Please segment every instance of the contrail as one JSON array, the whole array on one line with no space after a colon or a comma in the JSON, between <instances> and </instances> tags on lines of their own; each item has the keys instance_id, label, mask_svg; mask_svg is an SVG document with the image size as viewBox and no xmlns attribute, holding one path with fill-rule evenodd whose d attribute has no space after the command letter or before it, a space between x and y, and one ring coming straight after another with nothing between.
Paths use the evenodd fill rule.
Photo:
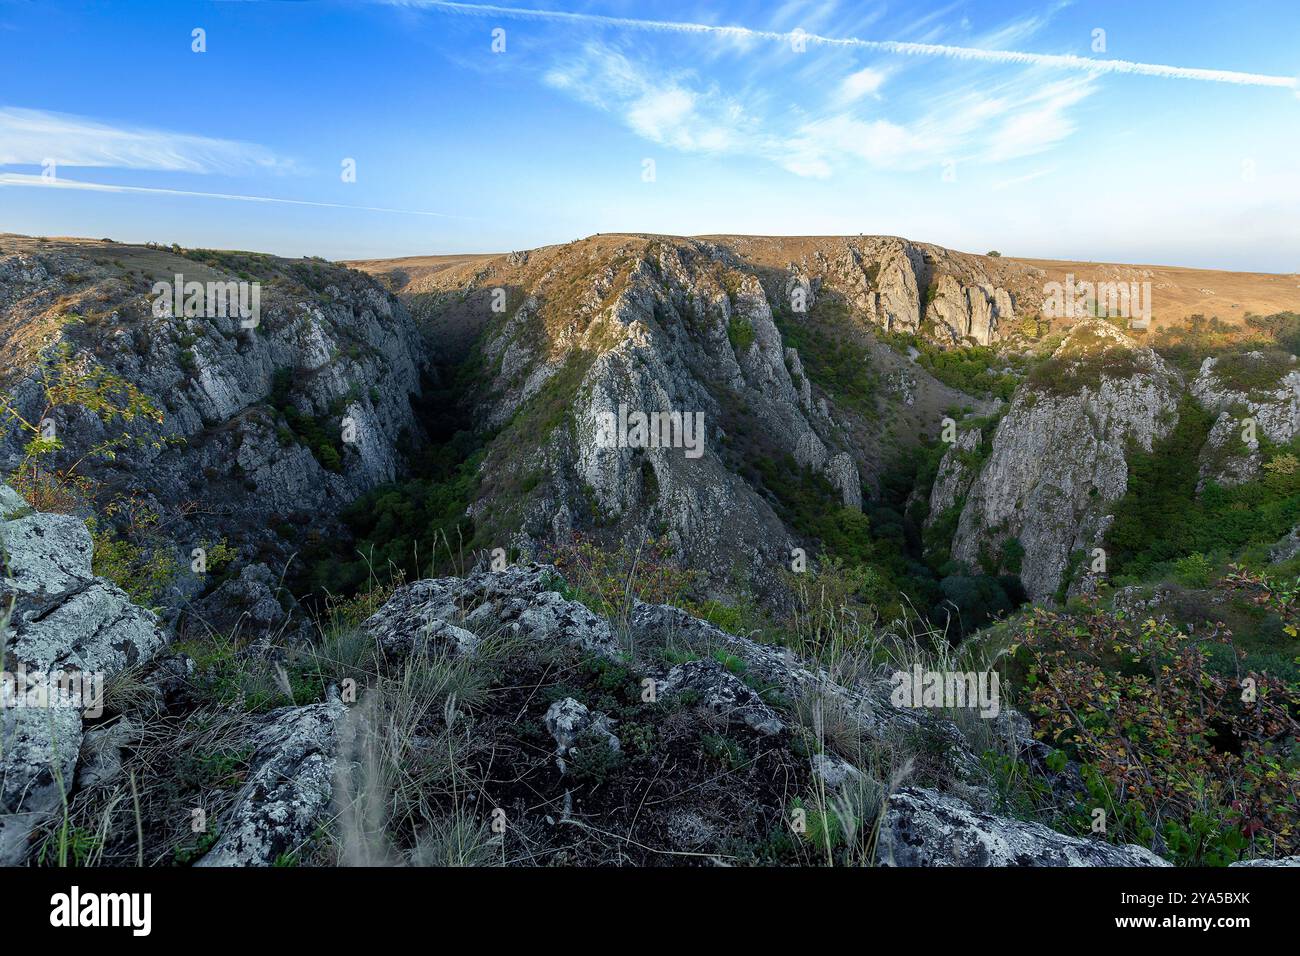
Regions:
<instances>
[{"instance_id":1,"label":"contrail","mask_svg":"<svg viewBox=\"0 0 1300 956\"><path fill-rule=\"evenodd\" d=\"M1069 54L1046 54L935 44L827 36L800 31L784 32L752 29L745 27L619 17L606 15L455 2L451 0L377 0L387 5L436 10L470 16L511 18L588 24L640 31L703 35L717 35L735 38L846 47L907 56L939 57L957 60L1040 66L1097 74L1126 74L1300 90L1300 78L1224 70L1183 67L1115 59L1097 59Z\"/></svg>"},{"instance_id":2,"label":"contrail","mask_svg":"<svg viewBox=\"0 0 1300 956\"><path fill-rule=\"evenodd\" d=\"M169 188L107 184L65 179L46 179L39 175L6 173L0 175L0 187L10 186L40 188L58 188L105 192L151 194L207 198L259 203L284 204L453 219L472 221L478 221L476 217L470 217L434 212L271 197L173 189Z\"/></svg>"}]
</instances>

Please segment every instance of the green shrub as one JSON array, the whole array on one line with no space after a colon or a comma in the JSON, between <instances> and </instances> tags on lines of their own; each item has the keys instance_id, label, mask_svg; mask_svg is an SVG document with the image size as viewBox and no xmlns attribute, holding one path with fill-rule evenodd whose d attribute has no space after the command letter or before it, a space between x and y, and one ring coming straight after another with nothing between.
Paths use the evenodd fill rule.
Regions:
<instances>
[{"instance_id":1,"label":"green shrub","mask_svg":"<svg viewBox=\"0 0 1300 956\"><path fill-rule=\"evenodd\" d=\"M752 324L747 317L733 312L728 324L727 332L729 341L737 353L745 353L755 341L755 332Z\"/></svg>"}]
</instances>

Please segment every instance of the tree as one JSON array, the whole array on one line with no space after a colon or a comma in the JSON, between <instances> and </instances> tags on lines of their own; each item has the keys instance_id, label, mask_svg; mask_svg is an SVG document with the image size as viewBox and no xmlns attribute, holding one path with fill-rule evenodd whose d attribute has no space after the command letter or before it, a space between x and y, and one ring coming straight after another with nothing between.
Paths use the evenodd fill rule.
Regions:
<instances>
[{"instance_id":1,"label":"tree","mask_svg":"<svg viewBox=\"0 0 1300 956\"><path fill-rule=\"evenodd\" d=\"M118 434L94 445L66 468L54 468L53 459L65 447L57 431L53 416L61 408L80 407L96 415L105 425L118 424L125 426L141 418L161 424L164 415L146 395L129 382L95 363L87 356L74 353L70 343L63 342L49 354L42 376L44 403L40 413L32 419L25 418L8 395L0 395L0 415L27 437L22 461L11 477L12 484L37 510L68 511L76 505L87 484L77 471L87 460L98 458L112 460L119 448L140 440L123 430Z\"/></svg>"}]
</instances>

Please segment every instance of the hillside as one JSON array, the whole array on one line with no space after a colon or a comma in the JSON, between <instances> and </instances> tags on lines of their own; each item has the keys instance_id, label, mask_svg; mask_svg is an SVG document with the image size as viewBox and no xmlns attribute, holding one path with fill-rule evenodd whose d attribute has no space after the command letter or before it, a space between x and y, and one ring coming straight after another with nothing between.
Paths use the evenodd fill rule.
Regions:
<instances>
[{"instance_id":1,"label":"hillside","mask_svg":"<svg viewBox=\"0 0 1300 956\"><path fill-rule=\"evenodd\" d=\"M5 419L3 535L18 659L36 665L95 652L99 617L132 624L108 670L128 681L104 721L48 728L10 720L4 809L20 824L0 832L6 859L41 859L63 819L109 862L137 852L135 823L121 816L122 765L149 782L141 814L153 863L398 862L617 863L1218 864L1295 854L1296 834L1284 800L1298 779L1295 578L1300 572L1300 300L1269 297L1289 278L1149 270L1171 313L1143 330L1121 316L1043 314L1048 284L1075 265L972 255L894 237L765 238L605 235L524 252L356 263L70 239L0 238L0 348ZM1002 681L988 707L899 703L892 692L913 669ZM179 276L212 288L259 291L253 319L157 292ZM1277 311L1172 318L1190 283ZM206 789L218 824L195 838L172 803ZM519 826L503 839L460 797L464 780ZM52 785L38 756L55 732L81 748ZM1103 839L1088 823L1098 801L1120 807Z\"/></svg>"}]
</instances>

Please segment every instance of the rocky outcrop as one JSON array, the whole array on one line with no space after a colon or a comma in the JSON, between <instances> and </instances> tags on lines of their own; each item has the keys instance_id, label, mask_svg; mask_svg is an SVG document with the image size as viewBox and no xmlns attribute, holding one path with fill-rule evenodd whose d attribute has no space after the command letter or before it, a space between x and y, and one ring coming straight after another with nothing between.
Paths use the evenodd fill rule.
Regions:
<instances>
[{"instance_id":1,"label":"rocky outcrop","mask_svg":"<svg viewBox=\"0 0 1300 956\"><path fill-rule=\"evenodd\" d=\"M931 491L929 515L927 521L930 525L947 512L963 503L976 476L976 471L969 463L982 444L982 431L978 428L967 428L958 431L956 440L949 445L940 462Z\"/></svg>"},{"instance_id":2,"label":"rocky outcrop","mask_svg":"<svg viewBox=\"0 0 1300 956\"><path fill-rule=\"evenodd\" d=\"M1130 445L1148 451L1175 426L1182 385L1179 375L1151 350L1141 347L1103 321L1079 323L1037 377L1022 385L994 433L990 453L971 486L952 545L952 556L975 568L985 548L996 554L1007 539L1017 538L1024 550L1021 574L1028 595L1035 600L1051 599L1065 581L1073 555L1088 559L1083 575L1069 582L1073 591L1084 587L1094 548L1101 547L1108 508L1127 490L1127 456Z\"/></svg>"},{"instance_id":3,"label":"rocky outcrop","mask_svg":"<svg viewBox=\"0 0 1300 956\"><path fill-rule=\"evenodd\" d=\"M1016 317L1011 295L1007 290L984 283L965 287L955 275L943 274L935 283L929 304L926 309L926 320L933 326L935 335L946 335L952 344L966 343L987 346L1003 338L999 327L1010 322Z\"/></svg>"},{"instance_id":4,"label":"rocky outcrop","mask_svg":"<svg viewBox=\"0 0 1300 956\"><path fill-rule=\"evenodd\" d=\"M308 527L323 535L344 505L402 472L401 442L416 443L424 432L411 407L429 356L415 325L400 302L367 276L316 260L290 261L252 254L184 252L120 245L66 244L46 252L13 251L0 240L0 349L17 355L4 384L19 411L29 418L43 409L42 380L56 350L66 348L71 359L133 384L161 413L160 423L140 416L124 427L128 441L114 447L111 459L90 455L78 472L95 481L101 522L111 522L103 505L116 498L159 516L155 528L182 568L190 568L194 550L225 540L242 561L269 563L278 576ZM251 328L239 315L174 316L157 307L156 283L174 283L178 274L186 282L258 282L261 312ZM64 446L55 464L65 466L122 431L77 404L57 407L48 418ZM170 613L203 591L203 575L182 573L162 603ZM0 436L0 468L13 469L28 437L13 429Z\"/></svg>"},{"instance_id":5,"label":"rocky outcrop","mask_svg":"<svg viewBox=\"0 0 1300 956\"><path fill-rule=\"evenodd\" d=\"M1280 445L1290 443L1300 431L1300 375L1295 356L1288 353L1252 351L1223 357L1207 357L1191 385L1191 392L1198 402L1216 417L1200 457L1200 488L1209 480L1228 488L1258 477L1263 462L1260 447L1261 437Z\"/></svg>"},{"instance_id":6,"label":"rocky outcrop","mask_svg":"<svg viewBox=\"0 0 1300 956\"><path fill-rule=\"evenodd\" d=\"M83 717L102 714L104 681L126 668L148 661L167 640L153 613L134 606L117 586L91 572L92 540L81 520L68 516L35 512L7 486L0 486L0 629L3 633L4 700L0 706L0 864L17 864L27 855L27 837L73 790L83 735Z\"/></svg>"},{"instance_id":7,"label":"rocky outcrop","mask_svg":"<svg viewBox=\"0 0 1300 956\"><path fill-rule=\"evenodd\" d=\"M692 240L628 239L609 249L584 244L540 251L519 264L503 260L474 274L472 296L498 288L521 288L518 305L487 326L480 348L491 379L478 413L489 427L510 423L489 452L484 471L517 476L512 485L528 483L527 502L502 521L500 501L481 500L471 509L476 524L493 529L526 554L536 552L538 543L579 531L627 541L642 541L648 530L666 534L675 553L708 574L742 573L775 588L774 567L785 562L794 543L772 509L770 496L745 479L739 464L760 457L823 476L846 508L862 507L861 453L809 377L797 350L788 346L777 321L783 293L720 245Z\"/></svg>"},{"instance_id":8,"label":"rocky outcrop","mask_svg":"<svg viewBox=\"0 0 1300 956\"><path fill-rule=\"evenodd\" d=\"M1170 864L1144 847L1133 845L1113 845L1100 840L1069 837L1042 825L981 812L955 798L929 789L908 788L891 795L877 843L877 865L895 867L1099 867L1166 867Z\"/></svg>"},{"instance_id":9,"label":"rocky outcrop","mask_svg":"<svg viewBox=\"0 0 1300 956\"><path fill-rule=\"evenodd\" d=\"M924 735L952 768L955 778L976 785L980 763L954 724L924 709L896 708L890 700L892 685L887 674L849 686L837 682L833 676L794 657L790 652L728 633L673 607L635 602L627 623L628 635L620 636L605 619L557 592L564 579L553 566L515 565L502 572L479 571L465 577L423 580L401 589L364 626L380 647L407 646L414 635L426 632L438 633L448 625L483 636L505 633L540 644L571 644L614 661L624 661L624 641L663 643L680 640L695 646L718 648L745 661L747 681L740 680L716 660L700 660L648 670L644 677L655 682L658 694L666 699L687 692L714 712L768 737L785 731L785 721L753 690L750 681L770 687L793 699L825 699L833 702L868 735L884 740L892 737ZM971 792L976 800L988 795Z\"/></svg>"},{"instance_id":10,"label":"rocky outcrop","mask_svg":"<svg viewBox=\"0 0 1300 956\"><path fill-rule=\"evenodd\" d=\"M326 703L286 708L269 713L249 740L253 753L248 779L231 810L218 823L220 837L196 866L270 866L301 849L327 816L333 798L335 767L340 722L348 711L335 693Z\"/></svg>"},{"instance_id":11,"label":"rocky outcrop","mask_svg":"<svg viewBox=\"0 0 1300 956\"><path fill-rule=\"evenodd\" d=\"M684 719L677 700L685 694L701 720L720 721L767 751L793 747L789 715L767 701L773 692L786 704L838 701L837 720L856 720L867 733L882 740L922 735L952 768L963 795L913 786L896 791L884 805L876 861L886 866L1168 866L1164 860L1141 847L1066 836L1041 825L996 815L980 807L990 796L978 786L980 766L953 725L941 717L890 705L889 681L870 674L848 686L779 648L765 646L719 630L673 607L636 604L619 640L605 621L551 589L564 586L555 568L522 564L503 571L418 582L394 594L391 604L366 622L377 643L403 642L392 633L400 627L417 630L441 622L488 636L489 632L542 647L574 645L627 667L627 646L711 649L708 654L666 668L654 664L655 654L638 657L636 677L661 708L656 719ZM568 761L584 746L626 750L614 721L570 695L550 703L542 720L555 745L560 774L568 774ZM853 793L864 808L881 803L881 786L838 753L818 752L796 758L841 803ZM1026 718L1007 709L994 729L1035 747ZM705 838L697 833L690 845L699 850ZM565 794L565 814L571 809L571 794ZM637 739L646 740L646 727L640 726ZM739 663L723 667L721 657Z\"/></svg>"},{"instance_id":12,"label":"rocky outcrop","mask_svg":"<svg viewBox=\"0 0 1300 956\"><path fill-rule=\"evenodd\" d=\"M1300 867L1300 856L1290 856L1288 857L1273 859L1256 859L1231 863L1228 867Z\"/></svg>"}]
</instances>

